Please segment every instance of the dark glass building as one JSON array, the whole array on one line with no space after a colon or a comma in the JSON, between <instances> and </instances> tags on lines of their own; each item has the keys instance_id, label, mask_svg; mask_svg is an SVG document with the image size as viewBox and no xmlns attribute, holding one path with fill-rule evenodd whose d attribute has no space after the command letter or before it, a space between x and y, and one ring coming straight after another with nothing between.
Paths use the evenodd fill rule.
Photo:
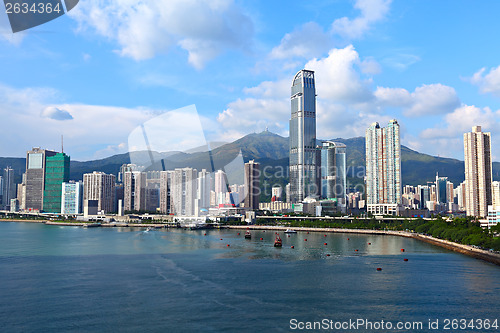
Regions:
<instances>
[{"instance_id":1,"label":"dark glass building","mask_svg":"<svg viewBox=\"0 0 500 333\"><path fill-rule=\"evenodd\" d=\"M70 157L64 153L58 153L53 156L46 157L45 178L45 184L43 200L43 211L51 213L61 213L62 191L62 182L69 182L70 161Z\"/></svg>"},{"instance_id":2,"label":"dark glass building","mask_svg":"<svg viewBox=\"0 0 500 333\"><path fill-rule=\"evenodd\" d=\"M321 197L324 199L329 199L337 202L337 205L344 208L346 204L346 145L342 143L339 143L328 141L319 146L321 159L320 170Z\"/></svg>"},{"instance_id":3,"label":"dark glass building","mask_svg":"<svg viewBox=\"0 0 500 333\"><path fill-rule=\"evenodd\" d=\"M289 162L290 180L290 198L292 203L300 202L308 196L319 197L319 180L316 163L317 158L316 139L316 100L314 72L309 70L301 70L294 77L291 89L291 105L290 134L290 158Z\"/></svg>"}]
</instances>

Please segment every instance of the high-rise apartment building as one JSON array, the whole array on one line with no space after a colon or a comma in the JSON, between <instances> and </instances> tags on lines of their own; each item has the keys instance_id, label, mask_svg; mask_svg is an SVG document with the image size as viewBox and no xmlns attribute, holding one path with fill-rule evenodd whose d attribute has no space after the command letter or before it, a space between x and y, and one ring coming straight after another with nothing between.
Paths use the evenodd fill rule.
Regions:
<instances>
[{"instance_id":1,"label":"high-rise apartment building","mask_svg":"<svg viewBox=\"0 0 500 333\"><path fill-rule=\"evenodd\" d=\"M175 215L178 216L197 216L199 212L197 211L196 207L197 183L198 170L190 168L179 168L174 170L172 175L171 196L172 207Z\"/></svg>"},{"instance_id":2,"label":"high-rise apartment building","mask_svg":"<svg viewBox=\"0 0 500 333\"><path fill-rule=\"evenodd\" d=\"M308 196L319 197L319 177L316 164L317 157L316 140L316 102L315 81L314 72L309 70L301 70L294 77L291 88L291 116L289 128L290 130L290 154L289 161L291 202L301 202Z\"/></svg>"},{"instance_id":3,"label":"high-rise apartment building","mask_svg":"<svg viewBox=\"0 0 500 333\"><path fill-rule=\"evenodd\" d=\"M84 201L84 208L89 206L89 201L97 201L97 211L99 212L104 211L104 213L110 213L114 211L115 207L115 176L110 174L106 174L102 172L94 172L83 175L84 193L83 199Z\"/></svg>"},{"instance_id":4,"label":"high-rise apartment building","mask_svg":"<svg viewBox=\"0 0 500 333\"><path fill-rule=\"evenodd\" d=\"M346 207L346 145L342 143L338 143L329 141L325 141L319 148L320 152L320 173L321 197L325 199L334 199L340 207Z\"/></svg>"},{"instance_id":5,"label":"high-rise apartment building","mask_svg":"<svg viewBox=\"0 0 500 333\"><path fill-rule=\"evenodd\" d=\"M259 197L261 192L260 187L260 164L251 159L248 163L245 163L245 188L246 196L244 202L244 207L253 210L258 210L260 201Z\"/></svg>"},{"instance_id":6,"label":"high-rise apartment building","mask_svg":"<svg viewBox=\"0 0 500 333\"><path fill-rule=\"evenodd\" d=\"M26 163L25 195L24 208L29 211L34 210L43 210L46 167L46 158L56 155L56 152L39 148L33 148L32 150L27 152Z\"/></svg>"},{"instance_id":7,"label":"high-rise apartment building","mask_svg":"<svg viewBox=\"0 0 500 333\"><path fill-rule=\"evenodd\" d=\"M217 206L222 204L226 204L226 192L228 192L227 176L225 172L222 170L218 170L215 172L214 179L214 188L216 195L216 201L215 205Z\"/></svg>"},{"instance_id":8,"label":"high-rise apartment building","mask_svg":"<svg viewBox=\"0 0 500 333\"><path fill-rule=\"evenodd\" d=\"M2 205L6 208L11 205L10 204L11 200L16 198L16 189L17 191L16 185L14 181L14 170L10 167L9 166L4 169L3 176L2 193L2 201L3 201Z\"/></svg>"},{"instance_id":9,"label":"high-rise apartment building","mask_svg":"<svg viewBox=\"0 0 500 333\"><path fill-rule=\"evenodd\" d=\"M197 182L198 180L197 189L197 203L198 209L204 209L208 210L210 207L210 197L212 186L212 178L210 173L205 169L203 169L199 172Z\"/></svg>"},{"instance_id":10,"label":"high-rise apartment building","mask_svg":"<svg viewBox=\"0 0 500 333\"><path fill-rule=\"evenodd\" d=\"M468 216L479 216L486 217L488 213L488 205L492 205L492 172L491 149L491 134L488 132L481 132L481 126L474 126L471 132L464 134L465 175L466 187L466 211Z\"/></svg>"},{"instance_id":11,"label":"high-rise apartment building","mask_svg":"<svg viewBox=\"0 0 500 333\"><path fill-rule=\"evenodd\" d=\"M123 174L124 192L124 211L142 211L146 210L146 173L138 171L127 171Z\"/></svg>"},{"instance_id":12,"label":"high-rise apartment building","mask_svg":"<svg viewBox=\"0 0 500 333\"><path fill-rule=\"evenodd\" d=\"M61 205L61 214L74 215L83 213L83 182L79 181L80 182L69 181L71 182L63 182L61 188L62 186Z\"/></svg>"},{"instance_id":13,"label":"high-rise apartment building","mask_svg":"<svg viewBox=\"0 0 500 333\"><path fill-rule=\"evenodd\" d=\"M396 207L402 203L401 194L402 189L401 176L401 155L400 134L399 123L395 120L391 120L386 128L381 128L378 123L373 123L366 131L366 186L368 211L374 214L392 214L396 213Z\"/></svg>"},{"instance_id":14,"label":"high-rise apartment building","mask_svg":"<svg viewBox=\"0 0 500 333\"><path fill-rule=\"evenodd\" d=\"M174 213L172 205L171 194L172 177L173 171L161 171L160 174L160 212L163 214L172 214Z\"/></svg>"},{"instance_id":15,"label":"high-rise apartment building","mask_svg":"<svg viewBox=\"0 0 500 333\"><path fill-rule=\"evenodd\" d=\"M69 181L70 165L70 157L64 153L58 153L54 155L46 157L44 194L43 197L43 211L51 213L61 213L62 183Z\"/></svg>"}]
</instances>

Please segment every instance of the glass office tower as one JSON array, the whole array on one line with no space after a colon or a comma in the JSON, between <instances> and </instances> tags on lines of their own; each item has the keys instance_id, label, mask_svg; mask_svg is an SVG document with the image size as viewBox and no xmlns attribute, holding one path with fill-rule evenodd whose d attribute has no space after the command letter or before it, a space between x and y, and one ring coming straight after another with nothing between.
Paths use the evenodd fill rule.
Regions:
<instances>
[{"instance_id":1,"label":"glass office tower","mask_svg":"<svg viewBox=\"0 0 500 333\"><path fill-rule=\"evenodd\" d=\"M324 199L332 199L337 202L339 206L345 207L346 201L346 148L345 144L328 141L325 141L320 148L321 163L320 170L321 197Z\"/></svg>"},{"instance_id":2,"label":"glass office tower","mask_svg":"<svg viewBox=\"0 0 500 333\"><path fill-rule=\"evenodd\" d=\"M58 153L53 156L46 157L45 176L45 185L43 199L43 211L51 213L61 213L62 189L62 182L69 182L70 162L70 157L64 153Z\"/></svg>"},{"instance_id":3,"label":"glass office tower","mask_svg":"<svg viewBox=\"0 0 500 333\"><path fill-rule=\"evenodd\" d=\"M307 70L301 70L295 76L291 88L291 108L290 131L290 159L289 163L290 177L290 198L292 203L300 202L308 196L319 197L319 179L316 167L317 152L316 145L316 98L314 72Z\"/></svg>"}]
</instances>

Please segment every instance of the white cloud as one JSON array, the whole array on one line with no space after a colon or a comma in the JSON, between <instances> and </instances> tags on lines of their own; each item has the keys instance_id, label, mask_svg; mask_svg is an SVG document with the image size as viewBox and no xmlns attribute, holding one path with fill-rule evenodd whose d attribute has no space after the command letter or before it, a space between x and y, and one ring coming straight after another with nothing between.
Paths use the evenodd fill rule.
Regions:
<instances>
[{"instance_id":1,"label":"white cloud","mask_svg":"<svg viewBox=\"0 0 500 333\"><path fill-rule=\"evenodd\" d=\"M60 135L64 135L65 141L65 150L74 159L90 159L94 157L95 152L110 146L116 146L125 140L132 129L153 116L160 111L138 108L127 108L107 106L57 103L61 98L56 90L48 88L36 88L16 89L0 84L0 98L3 102L0 111L3 126L2 132L4 138L0 144L0 156L23 156L24 152L34 146L38 146L50 149L60 149ZM53 119L62 120L73 116L73 120L57 121ZM19 135L20 131L24 134Z\"/></svg>"},{"instance_id":2,"label":"white cloud","mask_svg":"<svg viewBox=\"0 0 500 333\"><path fill-rule=\"evenodd\" d=\"M359 103L368 101L372 98L371 87L371 79L361 79L359 74L355 67L360 63L358 54L352 45L350 45L342 49L332 49L326 58L310 60L305 66L306 69L314 70L315 72L317 94L321 98L331 99L337 102L344 102Z\"/></svg>"},{"instance_id":3,"label":"white cloud","mask_svg":"<svg viewBox=\"0 0 500 333\"><path fill-rule=\"evenodd\" d=\"M444 125L423 130L420 134L418 140L420 142L419 146L425 148L428 153L445 156L463 158L463 134L471 131L473 126L480 125L485 132L492 132L492 156L497 146L500 147L500 133L497 129L500 125L500 111L493 112L490 108L479 108L474 106L462 105L444 117Z\"/></svg>"},{"instance_id":4,"label":"white cloud","mask_svg":"<svg viewBox=\"0 0 500 333\"><path fill-rule=\"evenodd\" d=\"M477 72L470 78L470 82L478 86L481 93L490 93L500 98L500 66L491 69L486 75L486 68L482 68Z\"/></svg>"},{"instance_id":5,"label":"white cloud","mask_svg":"<svg viewBox=\"0 0 500 333\"><path fill-rule=\"evenodd\" d=\"M314 22L309 22L304 24L290 33L285 34L279 45L273 48L270 54L270 59L284 59L296 57L303 58L312 58L326 52L332 45L332 40L330 36L324 32L323 28Z\"/></svg>"},{"instance_id":6,"label":"white cloud","mask_svg":"<svg viewBox=\"0 0 500 333\"><path fill-rule=\"evenodd\" d=\"M60 121L73 119L73 117L68 111L64 110L58 108L53 106L49 106L44 109L41 113L42 117Z\"/></svg>"},{"instance_id":7,"label":"white cloud","mask_svg":"<svg viewBox=\"0 0 500 333\"><path fill-rule=\"evenodd\" d=\"M347 17L343 17L334 21L332 25L332 32L349 39L361 38L371 27L375 23L384 19L389 11L391 0L356 0L354 7L360 11L360 15L354 19L350 19Z\"/></svg>"},{"instance_id":8,"label":"white cloud","mask_svg":"<svg viewBox=\"0 0 500 333\"><path fill-rule=\"evenodd\" d=\"M137 1L133 0L97 0L93 1L81 2L68 15L75 19L79 24L79 31L90 29L116 43L121 47L118 51L120 55L138 60L149 59L159 54L166 53L171 48L178 45L188 52L188 62L196 68L201 68L209 61L227 49L233 49L246 50L252 42L253 36L253 24L250 18L231 0L204 1L200 0L185 1L181 0L162 1L146 0Z\"/></svg>"},{"instance_id":9,"label":"white cloud","mask_svg":"<svg viewBox=\"0 0 500 333\"><path fill-rule=\"evenodd\" d=\"M357 135L363 135L365 126L376 120L382 121L386 119L367 107L368 102L374 99L371 90L371 80L362 78L360 71L361 64L358 54L351 45L342 49L332 49L325 58L311 60L303 67L315 71L316 78L317 100L317 115L318 137L327 138L343 136L350 137ZM288 124L290 116L290 89L292 76L274 81L265 81L254 87L244 89L245 93L252 96L244 99L239 99L228 104L227 108L219 114L217 120L223 129L222 138L226 140L240 137L253 131L258 132L264 130L267 126L273 132L283 135L288 135Z\"/></svg>"},{"instance_id":10,"label":"white cloud","mask_svg":"<svg viewBox=\"0 0 500 333\"><path fill-rule=\"evenodd\" d=\"M461 104L454 88L447 86L438 83L438 84L423 85L416 88L414 92L410 93L405 89L401 88L390 88L378 87L374 94L378 102L381 106L400 107L404 107L404 115L408 117L415 117L427 115L445 114L452 111Z\"/></svg>"}]
</instances>

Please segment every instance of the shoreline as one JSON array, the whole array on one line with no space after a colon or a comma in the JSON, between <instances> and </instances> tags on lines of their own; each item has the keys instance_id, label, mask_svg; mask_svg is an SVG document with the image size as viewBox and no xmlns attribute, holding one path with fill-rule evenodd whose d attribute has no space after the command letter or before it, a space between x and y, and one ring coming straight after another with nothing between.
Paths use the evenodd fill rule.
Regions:
<instances>
[{"instance_id":1,"label":"shoreline","mask_svg":"<svg viewBox=\"0 0 500 333\"><path fill-rule=\"evenodd\" d=\"M456 252L500 266L500 254L494 253L473 247L469 245L465 245L437 238L416 233L401 231L385 231L379 230L357 229L325 228L295 227L297 228L291 228L296 231L307 232L316 232L358 234L388 235L411 238L450 250ZM258 226L252 225L250 226L226 226L231 229L238 229L265 230L285 231L290 227L266 226Z\"/></svg>"}]
</instances>

